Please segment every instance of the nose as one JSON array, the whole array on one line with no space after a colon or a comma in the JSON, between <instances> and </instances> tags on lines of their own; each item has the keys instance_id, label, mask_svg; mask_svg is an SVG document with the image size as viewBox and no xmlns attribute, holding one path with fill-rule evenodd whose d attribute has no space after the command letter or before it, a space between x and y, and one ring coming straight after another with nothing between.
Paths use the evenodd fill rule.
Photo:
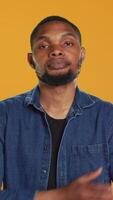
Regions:
<instances>
[{"instance_id":1,"label":"nose","mask_svg":"<svg viewBox=\"0 0 113 200\"><path fill-rule=\"evenodd\" d=\"M50 51L49 56L54 58L57 57L59 58L64 56L64 52L59 48L55 47Z\"/></svg>"}]
</instances>

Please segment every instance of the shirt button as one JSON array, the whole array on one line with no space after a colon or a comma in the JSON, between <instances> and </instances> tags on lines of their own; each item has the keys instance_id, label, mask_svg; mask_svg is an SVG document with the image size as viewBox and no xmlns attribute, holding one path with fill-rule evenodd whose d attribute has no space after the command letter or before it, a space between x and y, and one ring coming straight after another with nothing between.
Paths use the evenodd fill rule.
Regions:
<instances>
[{"instance_id":1,"label":"shirt button","mask_svg":"<svg viewBox=\"0 0 113 200\"><path fill-rule=\"evenodd\" d=\"M47 170L43 170L43 173L46 174L47 172Z\"/></svg>"}]
</instances>

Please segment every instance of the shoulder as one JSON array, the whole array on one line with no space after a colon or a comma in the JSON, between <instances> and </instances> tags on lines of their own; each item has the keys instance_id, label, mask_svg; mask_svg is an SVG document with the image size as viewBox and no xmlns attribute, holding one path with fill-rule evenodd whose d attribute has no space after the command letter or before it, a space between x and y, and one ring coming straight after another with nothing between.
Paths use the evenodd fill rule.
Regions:
<instances>
[{"instance_id":1,"label":"shoulder","mask_svg":"<svg viewBox=\"0 0 113 200\"><path fill-rule=\"evenodd\" d=\"M30 95L32 93L33 89L24 93L20 94L19 94L15 96L5 99L1 101L0 102L0 113L6 112L10 109L16 108L17 109L19 107L24 105L26 97Z\"/></svg>"},{"instance_id":2,"label":"shoulder","mask_svg":"<svg viewBox=\"0 0 113 200\"><path fill-rule=\"evenodd\" d=\"M113 103L107 101L98 97L88 93L81 90L77 87L76 93L76 97L75 100L78 105L82 108L84 109L87 108L85 109L89 108L98 109L103 109L107 111L108 110L113 110Z\"/></svg>"},{"instance_id":3,"label":"shoulder","mask_svg":"<svg viewBox=\"0 0 113 200\"><path fill-rule=\"evenodd\" d=\"M95 107L102 107L104 109L113 109L113 103L105 100L96 96L89 93L85 92L81 90L79 90L80 96L81 96L83 101L88 102L86 103Z\"/></svg>"},{"instance_id":4,"label":"shoulder","mask_svg":"<svg viewBox=\"0 0 113 200\"><path fill-rule=\"evenodd\" d=\"M91 100L92 99L94 102L94 106L99 107L102 109L106 110L107 112L109 110L113 112L113 103L105 100L96 96L95 96L91 94L87 94Z\"/></svg>"},{"instance_id":5,"label":"shoulder","mask_svg":"<svg viewBox=\"0 0 113 200\"><path fill-rule=\"evenodd\" d=\"M90 107L91 109L91 113L93 113L93 115L97 116L105 123L107 128L110 129L110 127L113 127L113 103L102 99L98 97L88 93L84 92L82 92L84 96L86 96L92 103Z\"/></svg>"},{"instance_id":6,"label":"shoulder","mask_svg":"<svg viewBox=\"0 0 113 200\"><path fill-rule=\"evenodd\" d=\"M76 99L76 102L81 109L90 113L91 116L94 116L102 118L106 121L109 121L111 124L113 120L113 103L109 102L98 97L93 95L80 90L79 89L78 87L77 89L77 93L76 93L77 95L75 101Z\"/></svg>"}]
</instances>

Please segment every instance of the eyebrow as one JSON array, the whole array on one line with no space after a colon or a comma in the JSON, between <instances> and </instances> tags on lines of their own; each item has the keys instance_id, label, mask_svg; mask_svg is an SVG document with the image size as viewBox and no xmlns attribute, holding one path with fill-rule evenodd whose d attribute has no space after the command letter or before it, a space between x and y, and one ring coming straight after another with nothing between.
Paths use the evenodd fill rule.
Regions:
<instances>
[{"instance_id":1,"label":"eyebrow","mask_svg":"<svg viewBox=\"0 0 113 200\"><path fill-rule=\"evenodd\" d=\"M78 38L75 36L77 36L75 32L75 34L70 32L65 32L67 33L62 34L61 38L62 36L62 38L66 36L71 36L75 38ZM42 36L38 36L36 40L38 41L46 39L51 39L49 37L45 35L40 35Z\"/></svg>"},{"instance_id":2,"label":"eyebrow","mask_svg":"<svg viewBox=\"0 0 113 200\"><path fill-rule=\"evenodd\" d=\"M44 35L37 37L37 41L38 40L48 39L48 37Z\"/></svg>"},{"instance_id":3,"label":"eyebrow","mask_svg":"<svg viewBox=\"0 0 113 200\"><path fill-rule=\"evenodd\" d=\"M62 37L68 36L72 36L72 37L76 38L77 34L75 33L76 34L69 32L67 32L63 34Z\"/></svg>"}]
</instances>

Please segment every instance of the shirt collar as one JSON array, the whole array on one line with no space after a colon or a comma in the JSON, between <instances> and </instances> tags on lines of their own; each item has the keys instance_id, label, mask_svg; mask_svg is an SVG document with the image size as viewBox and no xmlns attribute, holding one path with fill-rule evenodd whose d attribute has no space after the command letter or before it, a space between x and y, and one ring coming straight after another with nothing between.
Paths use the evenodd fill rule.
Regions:
<instances>
[{"instance_id":1,"label":"shirt collar","mask_svg":"<svg viewBox=\"0 0 113 200\"><path fill-rule=\"evenodd\" d=\"M35 108L41 111L43 111L43 110L40 103L40 90L39 86L36 86L36 87L32 89L32 90L28 92L25 98L25 103L27 106L31 105Z\"/></svg>"},{"instance_id":2,"label":"shirt collar","mask_svg":"<svg viewBox=\"0 0 113 200\"><path fill-rule=\"evenodd\" d=\"M95 101L92 96L82 91L78 88L78 85L76 88L76 93L74 101L75 105L76 103L78 107L82 109L90 107L94 105L95 103Z\"/></svg>"},{"instance_id":3,"label":"shirt collar","mask_svg":"<svg viewBox=\"0 0 113 200\"><path fill-rule=\"evenodd\" d=\"M82 91L78 88L78 85L75 90L76 90L76 92L73 103L71 110L75 112L75 111L77 108L80 112L83 109L93 106L95 103L95 99L94 101L93 97L86 93ZM40 94L40 90L39 86L36 86L35 88L28 92L25 98L25 104L27 105L31 105L35 107L37 109L41 111L43 111L43 110L40 103L40 97L39 99Z\"/></svg>"}]
</instances>

